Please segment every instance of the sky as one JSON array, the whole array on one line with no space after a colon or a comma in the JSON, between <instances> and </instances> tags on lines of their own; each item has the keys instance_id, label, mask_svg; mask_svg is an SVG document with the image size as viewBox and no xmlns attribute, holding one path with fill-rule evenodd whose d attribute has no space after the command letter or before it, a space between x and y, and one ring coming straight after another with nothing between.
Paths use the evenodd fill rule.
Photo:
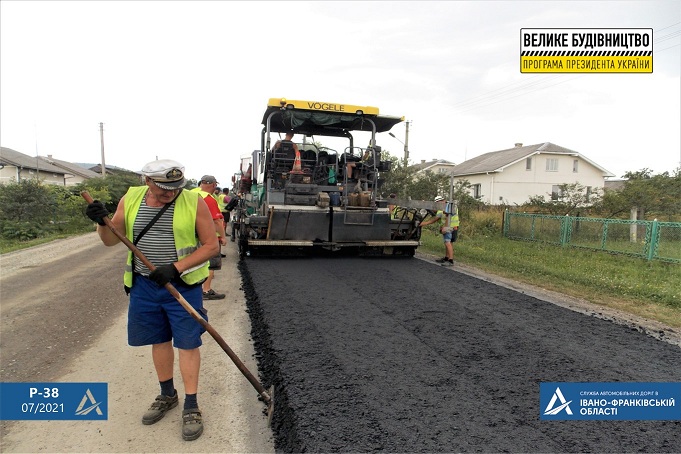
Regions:
<instances>
[{"instance_id":1,"label":"sky","mask_svg":"<svg viewBox=\"0 0 681 454\"><path fill-rule=\"evenodd\" d=\"M0 1L0 145L31 155L48 156L72 162L101 163L100 123L104 124L105 164L137 171L154 159L174 159L185 165L188 179L212 173L224 185L239 168L240 159L260 147L261 123L268 99L277 97L379 107L381 114L403 116L409 121L408 149L411 163L440 158L457 164L488 152L547 141L576 151L618 177L630 171L674 172L681 164L681 1L359 1L245 1ZM520 72L520 30L524 28L654 28L653 74L524 74ZM394 138L384 134L376 143L393 155L403 157L406 123L393 127Z\"/></svg>"}]
</instances>

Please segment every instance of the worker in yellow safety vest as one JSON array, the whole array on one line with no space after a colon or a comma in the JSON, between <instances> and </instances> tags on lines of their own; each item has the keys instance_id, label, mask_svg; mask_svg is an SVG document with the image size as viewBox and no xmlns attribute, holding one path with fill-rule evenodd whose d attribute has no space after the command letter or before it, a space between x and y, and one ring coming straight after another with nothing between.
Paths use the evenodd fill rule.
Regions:
<instances>
[{"instance_id":1,"label":"worker in yellow safety vest","mask_svg":"<svg viewBox=\"0 0 681 454\"><path fill-rule=\"evenodd\" d=\"M142 168L145 186L131 187L120 201L110 224L118 231L125 234L154 266L153 272L140 260L129 253L123 280L130 296L128 311L128 344L132 346L151 345L151 355L161 391L142 418L142 423L146 425L154 424L162 419L166 412L178 405L179 396L174 386L174 347L178 349L180 368L185 395L181 429L182 439L194 441L203 433L203 421L197 398L201 358L199 348L202 344L201 336L205 328L194 320L192 315L180 305L164 286L170 282L182 296L204 319L208 319L203 304L201 284L208 276L208 260L220 251L210 213L204 199L194 192L182 190L185 184L184 167L176 161L163 159L151 162ZM97 231L105 246L114 246L121 241L105 221L109 214L105 206L98 200L87 205L86 215L98 224Z\"/></svg>"},{"instance_id":2,"label":"worker in yellow safety vest","mask_svg":"<svg viewBox=\"0 0 681 454\"><path fill-rule=\"evenodd\" d=\"M437 203L439 208L434 217L420 224L423 227L438 222L440 227L440 232L443 236L443 240L445 245L446 255L442 258L435 261L444 266L453 266L453 244L456 240L458 235L459 221L458 209L455 203L446 203L445 197L438 196L433 200Z\"/></svg>"}]
</instances>

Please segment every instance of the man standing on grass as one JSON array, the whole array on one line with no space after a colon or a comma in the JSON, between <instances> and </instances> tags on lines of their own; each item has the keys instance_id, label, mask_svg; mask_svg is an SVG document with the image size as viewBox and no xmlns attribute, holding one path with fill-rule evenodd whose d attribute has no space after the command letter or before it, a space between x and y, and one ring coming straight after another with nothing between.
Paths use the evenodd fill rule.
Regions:
<instances>
[{"instance_id":1,"label":"man standing on grass","mask_svg":"<svg viewBox=\"0 0 681 454\"><path fill-rule=\"evenodd\" d=\"M453 208L454 213L445 213L446 199L441 196L437 196L434 200L438 205L439 208L434 217L420 224L422 226L426 226L438 222L440 227L440 232L443 236L446 253L444 257L435 261L444 266L453 266L453 243L457 240L459 223L458 209L454 204L450 204Z\"/></svg>"}]
</instances>

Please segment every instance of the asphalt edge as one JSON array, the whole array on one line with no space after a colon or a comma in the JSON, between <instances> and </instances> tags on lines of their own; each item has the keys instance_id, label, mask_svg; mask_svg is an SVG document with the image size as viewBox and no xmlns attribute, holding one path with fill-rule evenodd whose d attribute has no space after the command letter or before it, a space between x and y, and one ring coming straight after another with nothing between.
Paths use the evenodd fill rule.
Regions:
<instances>
[{"instance_id":1,"label":"asphalt edge","mask_svg":"<svg viewBox=\"0 0 681 454\"><path fill-rule=\"evenodd\" d=\"M251 324L251 335L255 352L255 356L262 385L267 389L273 387L274 393L273 413L271 417L271 426L274 442L275 452L304 452L305 448L299 439L294 410L290 407L285 382L280 371L280 360L272 343L267 316L262 307L245 260L241 259L236 266L241 273L242 287Z\"/></svg>"}]
</instances>

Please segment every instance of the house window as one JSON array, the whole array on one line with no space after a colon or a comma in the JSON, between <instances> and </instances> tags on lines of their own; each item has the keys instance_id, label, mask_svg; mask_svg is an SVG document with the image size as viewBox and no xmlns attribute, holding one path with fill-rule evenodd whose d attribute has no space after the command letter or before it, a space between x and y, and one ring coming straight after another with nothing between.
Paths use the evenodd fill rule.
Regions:
<instances>
[{"instance_id":1,"label":"house window","mask_svg":"<svg viewBox=\"0 0 681 454\"><path fill-rule=\"evenodd\" d=\"M526 169L527 171L531 170L532 166L532 158L530 157L526 159Z\"/></svg>"},{"instance_id":2,"label":"house window","mask_svg":"<svg viewBox=\"0 0 681 454\"><path fill-rule=\"evenodd\" d=\"M558 159L556 158L547 158L546 163L546 171L558 171Z\"/></svg>"},{"instance_id":3,"label":"house window","mask_svg":"<svg viewBox=\"0 0 681 454\"><path fill-rule=\"evenodd\" d=\"M557 201L561 199L563 195L562 192L561 187L558 185L554 185L552 186L551 199L553 201Z\"/></svg>"},{"instance_id":4,"label":"house window","mask_svg":"<svg viewBox=\"0 0 681 454\"><path fill-rule=\"evenodd\" d=\"M587 202L589 202L591 197L592 192L592 188L591 186L587 186L586 189L586 195L585 197Z\"/></svg>"},{"instance_id":5,"label":"house window","mask_svg":"<svg viewBox=\"0 0 681 454\"><path fill-rule=\"evenodd\" d=\"M447 170L446 168L439 168L437 173L444 174L448 171Z\"/></svg>"},{"instance_id":6,"label":"house window","mask_svg":"<svg viewBox=\"0 0 681 454\"><path fill-rule=\"evenodd\" d=\"M473 184L472 187L473 197L476 199L478 199L482 197L481 190L481 184Z\"/></svg>"},{"instance_id":7,"label":"house window","mask_svg":"<svg viewBox=\"0 0 681 454\"><path fill-rule=\"evenodd\" d=\"M573 173L577 173L578 171L578 165L579 161L576 159L574 160L573 161Z\"/></svg>"}]
</instances>

